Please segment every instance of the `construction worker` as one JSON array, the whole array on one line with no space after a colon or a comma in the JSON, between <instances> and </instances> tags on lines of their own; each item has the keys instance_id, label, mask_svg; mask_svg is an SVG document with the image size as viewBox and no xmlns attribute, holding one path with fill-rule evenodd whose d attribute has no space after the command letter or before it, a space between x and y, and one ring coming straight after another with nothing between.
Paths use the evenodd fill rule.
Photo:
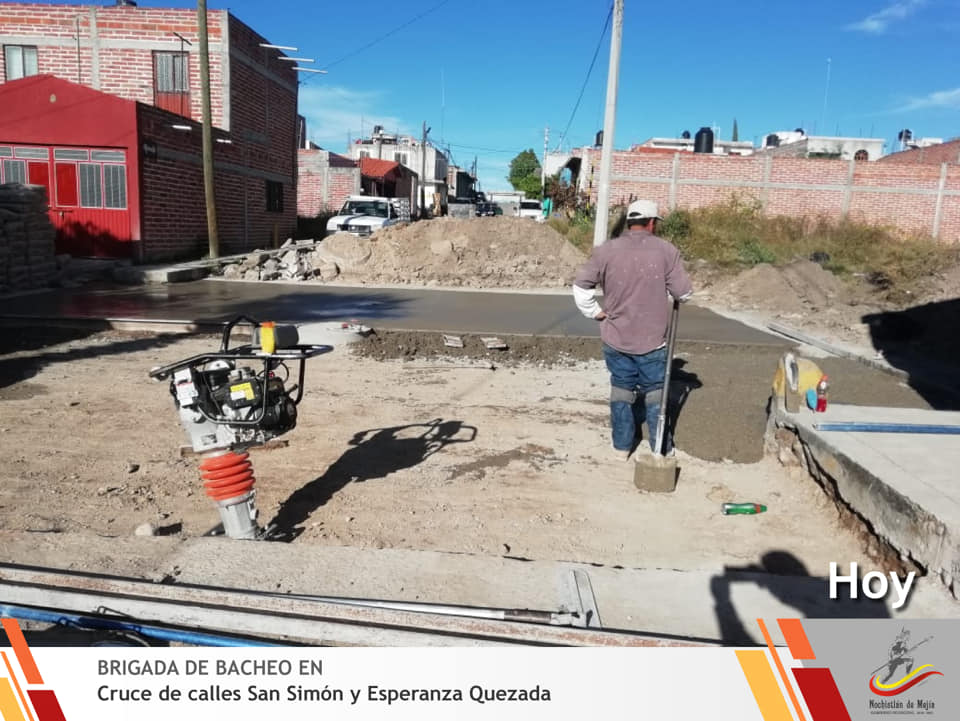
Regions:
<instances>
[{"instance_id":1,"label":"construction worker","mask_svg":"<svg viewBox=\"0 0 960 721\"><path fill-rule=\"evenodd\" d=\"M629 458L639 438L640 425L645 417L651 449L656 449L656 432L666 367L666 337L669 324L671 304L667 295L685 302L692 294L692 284L676 247L655 235L657 221L661 220L656 202L637 199L628 206L625 233L595 248L589 260L578 271L572 288L576 305L585 316L600 322L604 357L611 377L610 408L614 457L625 461ZM594 290L598 285L603 287L603 308L596 300ZM663 453L672 452L671 440L668 434L664 440Z\"/></svg>"}]
</instances>

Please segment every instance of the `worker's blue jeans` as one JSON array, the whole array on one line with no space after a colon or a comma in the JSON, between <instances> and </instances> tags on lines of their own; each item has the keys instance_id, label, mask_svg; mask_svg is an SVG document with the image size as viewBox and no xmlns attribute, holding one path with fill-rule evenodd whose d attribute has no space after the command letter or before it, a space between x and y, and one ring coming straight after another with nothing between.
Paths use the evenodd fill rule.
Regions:
<instances>
[{"instance_id":1,"label":"worker's blue jeans","mask_svg":"<svg viewBox=\"0 0 960 721\"><path fill-rule=\"evenodd\" d=\"M619 450L632 450L642 424L646 420L651 449L655 450L655 438L659 415L659 409L666 368L666 348L660 348L642 355L636 355L624 353L604 344L603 353L611 378L611 397L610 404L613 447ZM668 430L664 440L664 454L671 449L672 441Z\"/></svg>"}]
</instances>

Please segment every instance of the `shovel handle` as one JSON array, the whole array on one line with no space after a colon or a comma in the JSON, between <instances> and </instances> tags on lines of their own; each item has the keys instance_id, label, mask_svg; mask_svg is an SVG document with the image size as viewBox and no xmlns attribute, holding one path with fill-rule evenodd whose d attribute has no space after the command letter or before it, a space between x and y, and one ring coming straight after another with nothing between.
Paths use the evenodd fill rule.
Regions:
<instances>
[{"instance_id":1,"label":"shovel handle","mask_svg":"<svg viewBox=\"0 0 960 721\"><path fill-rule=\"evenodd\" d=\"M668 332L666 360L666 366L660 404L657 431L656 447L655 451L656 455L663 455L663 449L666 426L666 414L669 397L669 391L672 372L672 365L676 340L680 301L674 298L670 326Z\"/></svg>"}]
</instances>

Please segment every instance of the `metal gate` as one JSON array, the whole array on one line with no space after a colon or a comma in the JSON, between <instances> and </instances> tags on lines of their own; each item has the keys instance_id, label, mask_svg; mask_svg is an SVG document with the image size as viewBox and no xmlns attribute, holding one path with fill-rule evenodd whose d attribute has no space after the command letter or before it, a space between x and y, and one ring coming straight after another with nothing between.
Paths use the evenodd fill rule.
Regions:
<instances>
[{"instance_id":1,"label":"metal gate","mask_svg":"<svg viewBox=\"0 0 960 721\"><path fill-rule=\"evenodd\" d=\"M20 146L0 147L0 182L18 182L44 186L48 192L50 218L57 231L56 247L58 253L92 257L130 257L132 250L128 196L126 151L113 149Z\"/></svg>"}]
</instances>

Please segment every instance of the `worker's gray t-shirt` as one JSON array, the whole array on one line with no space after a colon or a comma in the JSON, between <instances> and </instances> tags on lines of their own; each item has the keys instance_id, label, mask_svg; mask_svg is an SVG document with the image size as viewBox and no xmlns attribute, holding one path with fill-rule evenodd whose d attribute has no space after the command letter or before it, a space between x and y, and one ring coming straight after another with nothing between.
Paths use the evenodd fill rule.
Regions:
<instances>
[{"instance_id":1,"label":"worker's gray t-shirt","mask_svg":"<svg viewBox=\"0 0 960 721\"><path fill-rule=\"evenodd\" d=\"M601 337L604 343L621 352L640 355L655 350L664 344L669 324L670 308L667 293L676 298L682 298L692 292L692 283L683 266L679 251L670 243L644 230L629 230L595 248L589 260L577 273L574 284L580 288L593 289L599 285L603 287L603 309L608 317L602 322Z\"/></svg>"}]
</instances>

